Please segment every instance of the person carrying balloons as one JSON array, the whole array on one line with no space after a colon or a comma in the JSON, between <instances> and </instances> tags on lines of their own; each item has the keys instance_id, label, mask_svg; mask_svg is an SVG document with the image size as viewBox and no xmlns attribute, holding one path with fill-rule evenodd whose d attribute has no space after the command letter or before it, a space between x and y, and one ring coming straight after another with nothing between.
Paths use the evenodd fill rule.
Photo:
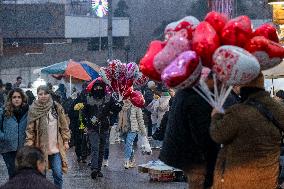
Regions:
<instances>
[{"instance_id":1,"label":"person carrying balloons","mask_svg":"<svg viewBox=\"0 0 284 189\"><path fill-rule=\"evenodd\" d=\"M89 139L91 146L91 171L92 169L91 178L95 179L98 177L103 177L101 170L104 154L105 145L106 143L106 139L109 134L110 122L109 120L111 115L118 113L121 109L121 105L114 100L111 96L106 93L106 85L100 77L89 84L87 88L90 94L86 99L84 103L84 108L80 111L82 111L83 123L87 128L87 132L89 137Z\"/></svg>"},{"instance_id":2,"label":"person carrying balloons","mask_svg":"<svg viewBox=\"0 0 284 189\"><path fill-rule=\"evenodd\" d=\"M136 167L135 166L135 162L133 145L134 141L138 134L140 132L143 137L146 138L147 134L146 129L144 123L142 109L133 105L130 100L126 99L127 100L123 100L124 104L120 113L119 114L119 120L118 124L117 131L121 133L121 134L124 139L125 145L124 150L124 154L125 160L124 165L125 169L132 168Z\"/></svg>"}]
</instances>

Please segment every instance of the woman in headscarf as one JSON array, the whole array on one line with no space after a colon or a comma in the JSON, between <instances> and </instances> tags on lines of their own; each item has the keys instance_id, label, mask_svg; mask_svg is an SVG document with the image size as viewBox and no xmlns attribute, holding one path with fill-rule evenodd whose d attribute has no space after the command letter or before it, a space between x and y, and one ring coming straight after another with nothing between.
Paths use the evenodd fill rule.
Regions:
<instances>
[{"instance_id":1,"label":"woman in headscarf","mask_svg":"<svg viewBox=\"0 0 284 189\"><path fill-rule=\"evenodd\" d=\"M44 153L46 162L51 168L53 173L54 183L60 188L62 188L63 182L63 172L66 173L67 171L67 166L66 151L69 147L68 143L70 138L70 132L64 111L60 104L52 100L48 87L44 86L40 86L37 90L38 100L34 101L30 109L28 116L28 126L26 132L27 135L26 140L26 145L39 147Z\"/></svg>"}]
</instances>

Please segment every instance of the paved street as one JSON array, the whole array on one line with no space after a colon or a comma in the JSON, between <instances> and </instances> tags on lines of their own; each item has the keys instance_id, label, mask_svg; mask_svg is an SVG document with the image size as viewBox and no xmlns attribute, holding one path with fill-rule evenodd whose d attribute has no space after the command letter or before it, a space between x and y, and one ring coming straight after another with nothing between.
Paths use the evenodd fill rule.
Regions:
<instances>
[{"instance_id":1,"label":"paved street","mask_svg":"<svg viewBox=\"0 0 284 189\"><path fill-rule=\"evenodd\" d=\"M187 187L186 183L165 183L149 182L148 174L139 174L137 168L129 170L125 170L123 167L123 155L122 146L118 144L112 144L111 147L110 154L109 167L103 168L104 178L99 179L95 181L90 178L90 171L89 167L85 164L78 164L75 157L74 149L72 148L69 152L68 156L70 169L68 173L64 178L64 189L88 189L92 188L103 189L140 189L144 188L151 189L184 189ZM136 153L136 158L137 164L142 164L155 159L158 155L158 151L154 151L154 155L150 156L142 156L139 150ZM0 184L3 184L7 179L7 172L3 161L1 156L0 161ZM51 177L49 174L49 180Z\"/></svg>"}]
</instances>

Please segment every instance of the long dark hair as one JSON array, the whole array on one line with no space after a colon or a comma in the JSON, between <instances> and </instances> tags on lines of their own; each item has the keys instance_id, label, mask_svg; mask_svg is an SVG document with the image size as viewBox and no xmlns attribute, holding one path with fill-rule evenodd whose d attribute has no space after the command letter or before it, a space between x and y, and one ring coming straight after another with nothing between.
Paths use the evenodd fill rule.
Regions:
<instances>
[{"instance_id":1,"label":"long dark hair","mask_svg":"<svg viewBox=\"0 0 284 189\"><path fill-rule=\"evenodd\" d=\"M22 99L22 103L21 107L25 106L27 103L27 98L23 90L19 88L14 88L16 89L12 89L8 94L7 100L5 106L5 116L10 117L14 115L14 113L13 113L15 109L14 105L12 103L12 97L15 92L18 92L20 95Z\"/></svg>"}]
</instances>

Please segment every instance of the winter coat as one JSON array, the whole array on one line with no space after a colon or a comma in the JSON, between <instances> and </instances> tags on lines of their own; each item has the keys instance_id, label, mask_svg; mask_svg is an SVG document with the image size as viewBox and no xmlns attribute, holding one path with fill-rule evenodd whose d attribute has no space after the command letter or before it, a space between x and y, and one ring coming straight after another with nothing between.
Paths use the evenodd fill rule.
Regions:
<instances>
[{"instance_id":1,"label":"winter coat","mask_svg":"<svg viewBox=\"0 0 284 189\"><path fill-rule=\"evenodd\" d=\"M136 107L133 105L131 105L130 108L130 114L129 116L131 128L131 132L140 132L143 136L147 136L146 128L145 127L143 118L143 114L141 108ZM122 110L119 114L118 129L119 130L122 126Z\"/></svg>"},{"instance_id":2,"label":"winter coat","mask_svg":"<svg viewBox=\"0 0 284 189\"><path fill-rule=\"evenodd\" d=\"M158 109L157 109L159 104L158 99L153 99L151 103L147 106L147 110L151 113L151 118L152 124L157 124L158 120Z\"/></svg>"},{"instance_id":3,"label":"winter coat","mask_svg":"<svg viewBox=\"0 0 284 189\"><path fill-rule=\"evenodd\" d=\"M24 145L25 141L26 135L25 131L27 126L27 120L28 106L26 106L22 115L19 122L17 120L15 116L10 117L6 117L3 108L0 108L0 153L4 153L9 152L16 151Z\"/></svg>"},{"instance_id":4,"label":"winter coat","mask_svg":"<svg viewBox=\"0 0 284 189\"><path fill-rule=\"evenodd\" d=\"M218 148L217 144L212 141L209 134L209 129L211 121L211 115L212 107L199 95L192 89L184 89L177 92L173 98L173 102L170 108L165 136L162 149L160 155L160 159L164 162L169 165L183 170L187 170L196 165L207 165L207 176L206 181L210 187L213 174Z\"/></svg>"},{"instance_id":5,"label":"winter coat","mask_svg":"<svg viewBox=\"0 0 284 189\"><path fill-rule=\"evenodd\" d=\"M157 124L160 125L162 119L165 113L165 112L169 111L169 102L171 98L171 96L162 96L158 99L157 106Z\"/></svg>"},{"instance_id":6,"label":"winter coat","mask_svg":"<svg viewBox=\"0 0 284 189\"><path fill-rule=\"evenodd\" d=\"M110 125L110 116L118 113L121 109L121 105L116 102L113 98L109 96L105 96L101 105L96 105L98 104L91 105L84 102L84 108L82 111L83 121L84 125L88 128L88 131L95 132L99 132L97 133L109 131ZM97 120L96 123L92 123L92 118L95 116ZM96 98L95 101L97 100Z\"/></svg>"},{"instance_id":7,"label":"winter coat","mask_svg":"<svg viewBox=\"0 0 284 189\"><path fill-rule=\"evenodd\" d=\"M220 144L224 144L224 148L220 152L215 170L214 179L214 189L272 189L276 188L279 169L280 143L281 137L279 129L271 122L266 118L255 108L244 103L234 105L227 110L225 114L215 114L212 119L212 124L210 129L210 133L214 141ZM260 91L255 93L250 94L248 98L253 98L262 103L271 111L274 116L284 128L284 106L272 99L266 91Z\"/></svg>"},{"instance_id":8,"label":"winter coat","mask_svg":"<svg viewBox=\"0 0 284 189\"><path fill-rule=\"evenodd\" d=\"M58 127L57 135L59 152L61 157L62 163L62 169L64 173L67 173L68 167L67 163L67 159L64 144L65 142L69 142L71 136L70 135L69 125L67 122L66 116L65 116L63 107L55 101L55 105L56 111L58 115L58 124L57 129ZM33 146L38 147L43 150L43 151L45 155L45 162L48 162L47 149L43 146L47 146L45 145L48 144L48 138L44 138L42 137L44 132L48 132L46 131L48 130L40 125L40 121L38 118L37 120L28 124L26 131L26 141L25 146Z\"/></svg>"},{"instance_id":9,"label":"winter coat","mask_svg":"<svg viewBox=\"0 0 284 189\"><path fill-rule=\"evenodd\" d=\"M21 170L11 179L6 183L4 185L0 186L0 189L44 189L57 189L57 187L43 176L42 174L35 170L31 169L25 169Z\"/></svg>"}]
</instances>

